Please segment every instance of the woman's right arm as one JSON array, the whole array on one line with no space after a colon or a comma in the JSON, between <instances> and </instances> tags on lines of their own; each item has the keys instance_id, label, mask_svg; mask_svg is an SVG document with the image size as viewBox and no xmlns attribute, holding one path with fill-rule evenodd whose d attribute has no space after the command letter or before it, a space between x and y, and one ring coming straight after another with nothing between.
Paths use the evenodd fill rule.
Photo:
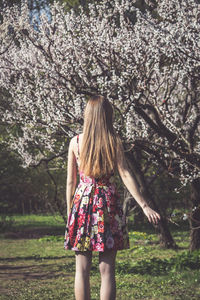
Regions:
<instances>
[{"instance_id":1,"label":"woman's right arm","mask_svg":"<svg viewBox=\"0 0 200 300\"><path fill-rule=\"evenodd\" d=\"M123 182L131 194L137 202L142 208L144 213L147 217L149 221L155 223L156 225L159 219L160 221L160 215L149 207L149 206L143 197L139 190L138 184L132 176L130 172L124 157L123 152L122 155L118 155L118 158L117 165L120 176L121 177ZM124 150L119 150L122 151Z\"/></svg>"}]
</instances>

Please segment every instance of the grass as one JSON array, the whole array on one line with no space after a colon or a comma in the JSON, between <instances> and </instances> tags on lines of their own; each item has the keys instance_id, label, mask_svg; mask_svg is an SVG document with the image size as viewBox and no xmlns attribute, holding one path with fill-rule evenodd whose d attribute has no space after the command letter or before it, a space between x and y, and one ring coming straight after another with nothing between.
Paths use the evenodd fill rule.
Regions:
<instances>
[{"instance_id":1,"label":"grass","mask_svg":"<svg viewBox=\"0 0 200 300\"><path fill-rule=\"evenodd\" d=\"M4 230L0 235L0 299L15 299L19 300L32 299L47 300L51 299L58 300L65 299L70 300L74 299L74 294L73 290L75 269L74 252L63 250L63 240L65 225L60 217L30 215L32 216L17 216L13 217L9 227ZM117 299L124 300L128 299L169 300L195 300L200 299L200 251L192 256L186 251L189 245L189 234L188 229L181 226L179 230L172 228L172 232L175 240L180 248L176 250L160 248L157 235L151 225L140 226L140 229L135 227L130 223L130 250L118 251L117 258L116 272L117 292ZM91 292L93 300L99 299L100 279L98 268L98 254L94 252L93 259L93 264L91 272Z\"/></svg>"}]
</instances>

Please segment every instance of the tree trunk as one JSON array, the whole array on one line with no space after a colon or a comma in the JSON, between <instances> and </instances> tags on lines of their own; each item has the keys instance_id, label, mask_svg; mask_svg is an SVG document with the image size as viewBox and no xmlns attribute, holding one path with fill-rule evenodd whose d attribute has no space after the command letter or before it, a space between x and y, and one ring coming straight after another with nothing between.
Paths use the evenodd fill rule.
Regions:
<instances>
[{"instance_id":1,"label":"tree trunk","mask_svg":"<svg viewBox=\"0 0 200 300\"><path fill-rule=\"evenodd\" d=\"M200 178L196 178L191 184L191 194L192 208L189 220L190 224L190 230L191 228L190 235L190 251L194 251L195 250L200 249Z\"/></svg>"},{"instance_id":2,"label":"tree trunk","mask_svg":"<svg viewBox=\"0 0 200 300\"><path fill-rule=\"evenodd\" d=\"M65 211L66 210L62 207L64 206L61 200L58 196L58 186L56 181L54 177L49 170L48 163L47 161L46 164L46 169L47 173L49 176L54 185L55 190L54 191L54 201L61 216L62 216L63 220L65 223L66 225L67 223L67 219Z\"/></svg>"},{"instance_id":3,"label":"tree trunk","mask_svg":"<svg viewBox=\"0 0 200 300\"><path fill-rule=\"evenodd\" d=\"M140 224L144 223L145 217L144 212L143 214L142 210L140 210L136 213L138 214L135 214L134 218L134 222L136 225L140 225Z\"/></svg>"},{"instance_id":4,"label":"tree trunk","mask_svg":"<svg viewBox=\"0 0 200 300\"><path fill-rule=\"evenodd\" d=\"M24 201L23 199L21 203L22 207L22 215L25 215L25 210Z\"/></svg>"},{"instance_id":5,"label":"tree trunk","mask_svg":"<svg viewBox=\"0 0 200 300\"><path fill-rule=\"evenodd\" d=\"M134 200L134 199L130 193L126 188L124 191L124 193L123 210L126 217L127 217L133 213L137 208L137 206ZM144 221L144 214L140 209L139 211L137 210L135 214L134 212L134 223L135 225L139 225L143 223Z\"/></svg>"},{"instance_id":6,"label":"tree trunk","mask_svg":"<svg viewBox=\"0 0 200 300\"><path fill-rule=\"evenodd\" d=\"M127 155L129 166L134 175L134 177L140 187L140 191L145 199L149 199L146 201L150 204L151 208L158 212L161 216L161 219L156 228L158 228L160 241L161 246L165 248L177 248L177 246L169 230L166 219L163 217L158 206L157 205L147 186L144 175L135 158L134 155Z\"/></svg>"},{"instance_id":7,"label":"tree trunk","mask_svg":"<svg viewBox=\"0 0 200 300\"><path fill-rule=\"evenodd\" d=\"M160 221L158 227L159 231L160 245L165 248L170 248L177 249L178 247L175 242L169 230L166 219L163 216Z\"/></svg>"},{"instance_id":8,"label":"tree trunk","mask_svg":"<svg viewBox=\"0 0 200 300\"><path fill-rule=\"evenodd\" d=\"M30 197L29 200L29 214L32 214L33 213L32 208L32 201Z\"/></svg>"}]
</instances>

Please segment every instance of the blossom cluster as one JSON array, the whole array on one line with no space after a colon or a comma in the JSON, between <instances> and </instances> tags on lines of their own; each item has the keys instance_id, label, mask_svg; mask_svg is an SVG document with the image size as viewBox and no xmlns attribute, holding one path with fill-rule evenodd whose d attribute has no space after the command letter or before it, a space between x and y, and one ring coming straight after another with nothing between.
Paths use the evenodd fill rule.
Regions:
<instances>
[{"instance_id":1,"label":"blossom cluster","mask_svg":"<svg viewBox=\"0 0 200 300\"><path fill-rule=\"evenodd\" d=\"M7 100L7 110L0 108L1 119L7 124L16 125L21 133L11 132L10 146L19 150L25 165L35 164L48 153L62 151L66 143L66 139L71 137L79 131L82 125L83 111L87 97L98 93L106 96L112 103L117 113L115 125L123 140L129 143L133 143L145 150L154 163L158 163L155 153L165 164L173 176L177 170L183 184L200 176L199 101L200 87L199 83L200 53L200 21L199 4L194 0L175 1L159 1L156 9L156 16L149 11L142 12L135 6L135 1L123 0L106 1L90 4L87 14L82 8L79 14L72 10L66 13L63 6L56 1L51 7L51 21L43 13L38 31L30 24L27 1L23 1L21 10L9 8L4 9L3 20L0 30L1 37L0 46L0 86L9 91L10 96Z\"/></svg>"}]
</instances>

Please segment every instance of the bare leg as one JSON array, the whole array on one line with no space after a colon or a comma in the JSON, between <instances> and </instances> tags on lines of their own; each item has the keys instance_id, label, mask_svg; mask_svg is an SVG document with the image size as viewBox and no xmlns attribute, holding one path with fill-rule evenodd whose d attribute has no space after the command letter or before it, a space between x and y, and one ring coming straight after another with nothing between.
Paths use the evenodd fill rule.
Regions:
<instances>
[{"instance_id":1,"label":"bare leg","mask_svg":"<svg viewBox=\"0 0 200 300\"><path fill-rule=\"evenodd\" d=\"M116 298L116 291L115 272L115 260L117 251L109 250L107 250L104 252L99 253L99 267L101 276L101 280L100 299L103 300L115 300Z\"/></svg>"},{"instance_id":2,"label":"bare leg","mask_svg":"<svg viewBox=\"0 0 200 300\"><path fill-rule=\"evenodd\" d=\"M77 251L76 252L76 265L75 284L75 294L76 300L90 300L90 286L89 279L91 266L92 258L92 252L90 251L85 252Z\"/></svg>"}]
</instances>

